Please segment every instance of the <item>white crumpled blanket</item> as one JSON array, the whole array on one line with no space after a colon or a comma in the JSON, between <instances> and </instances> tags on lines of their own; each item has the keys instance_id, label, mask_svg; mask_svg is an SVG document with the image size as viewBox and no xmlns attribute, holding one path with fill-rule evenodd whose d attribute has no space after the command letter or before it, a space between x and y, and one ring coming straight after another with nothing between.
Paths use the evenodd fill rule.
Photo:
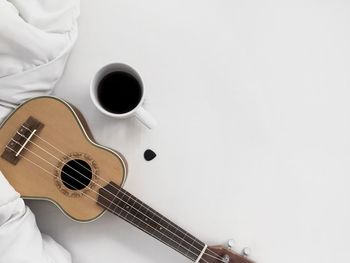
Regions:
<instances>
[{"instance_id":1,"label":"white crumpled blanket","mask_svg":"<svg viewBox=\"0 0 350 263\"><path fill-rule=\"evenodd\" d=\"M32 97L50 93L62 74L70 51L77 37L77 18L79 14L79 0L0 0L0 124L6 115L22 102ZM40 233L33 214L20 197L18 193L11 187L0 171L0 263L42 263L51 262L64 263L71 262L71 255L50 237Z\"/></svg>"}]
</instances>

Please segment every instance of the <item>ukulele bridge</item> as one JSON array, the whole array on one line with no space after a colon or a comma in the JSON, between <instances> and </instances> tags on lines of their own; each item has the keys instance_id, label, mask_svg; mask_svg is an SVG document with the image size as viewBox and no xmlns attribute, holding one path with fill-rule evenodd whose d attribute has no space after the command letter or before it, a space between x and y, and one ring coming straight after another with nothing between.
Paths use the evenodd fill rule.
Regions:
<instances>
[{"instance_id":1,"label":"ukulele bridge","mask_svg":"<svg viewBox=\"0 0 350 263\"><path fill-rule=\"evenodd\" d=\"M20 127L16 132L14 136L13 136L5 147L1 157L9 162L14 165L16 165L25 151L25 149L29 146L33 136L39 133L44 126L41 122L34 118L30 116Z\"/></svg>"}]
</instances>

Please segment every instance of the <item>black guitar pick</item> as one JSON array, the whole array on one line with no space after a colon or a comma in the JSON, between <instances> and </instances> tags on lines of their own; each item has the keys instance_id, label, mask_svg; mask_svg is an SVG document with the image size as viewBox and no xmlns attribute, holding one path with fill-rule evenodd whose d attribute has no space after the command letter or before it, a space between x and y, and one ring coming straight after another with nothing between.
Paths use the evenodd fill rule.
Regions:
<instances>
[{"instance_id":1,"label":"black guitar pick","mask_svg":"<svg viewBox=\"0 0 350 263\"><path fill-rule=\"evenodd\" d=\"M150 161L154 159L156 157L156 153L149 149L147 149L144 153L144 157L146 161Z\"/></svg>"}]
</instances>

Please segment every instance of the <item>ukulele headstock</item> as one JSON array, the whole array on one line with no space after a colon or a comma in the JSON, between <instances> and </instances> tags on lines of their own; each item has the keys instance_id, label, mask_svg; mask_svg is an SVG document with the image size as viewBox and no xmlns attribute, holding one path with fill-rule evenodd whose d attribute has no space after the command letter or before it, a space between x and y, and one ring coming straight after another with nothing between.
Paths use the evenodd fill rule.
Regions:
<instances>
[{"instance_id":1,"label":"ukulele headstock","mask_svg":"<svg viewBox=\"0 0 350 263\"><path fill-rule=\"evenodd\" d=\"M228 248L224 246L211 246L207 248L207 249L201 260L198 262L203 263L253 263L255 262L249 259L248 259L246 254L247 250L245 249L242 255L232 250L230 246Z\"/></svg>"}]
</instances>

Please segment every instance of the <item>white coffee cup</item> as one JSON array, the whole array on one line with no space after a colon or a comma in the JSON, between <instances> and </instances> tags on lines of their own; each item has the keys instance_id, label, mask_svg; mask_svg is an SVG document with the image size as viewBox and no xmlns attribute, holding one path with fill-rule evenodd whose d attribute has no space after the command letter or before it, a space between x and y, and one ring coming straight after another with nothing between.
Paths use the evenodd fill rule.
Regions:
<instances>
[{"instance_id":1,"label":"white coffee cup","mask_svg":"<svg viewBox=\"0 0 350 263\"><path fill-rule=\"evenodd\" d=\"M106 65L99 70L95 75L91 81L90 86L90 95L93 102L97 109L103 113L113 118L122 119L134 116L143 124L150 129L156 125L156 121L142 106L144 99L144 87L141 79L138 73L134 69L129 66L125 64L119 63L112 63ZM133 77L137 81L141 94L142 95L134 99L139 101L138 102L135 107L133 103L133 108L126 112L118 113L113 112L109 110L103 106L98 95L98 90L100 82L109 74L115 72L122 72L127 73ZM128 87L120 85L116 85L115 89L127 89Z\"/></svg>"}]
</instances>

